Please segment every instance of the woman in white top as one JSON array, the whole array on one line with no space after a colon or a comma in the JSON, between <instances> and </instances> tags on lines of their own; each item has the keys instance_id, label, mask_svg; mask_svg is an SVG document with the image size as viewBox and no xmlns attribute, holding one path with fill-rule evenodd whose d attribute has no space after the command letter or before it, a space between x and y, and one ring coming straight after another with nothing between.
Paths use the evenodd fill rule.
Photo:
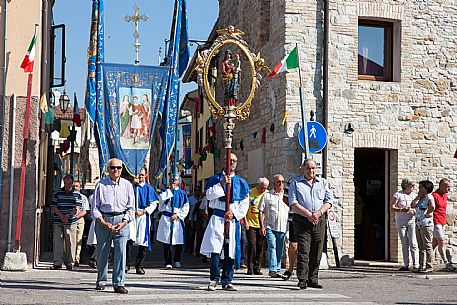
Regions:
<instances>
[{"instance_id":1,"label":"woman in white top","mask_svg":"<svg viewBox=\"0 0 457 305\"><path fill-rule=\"evenodd\" d=\"M414 185L409 179L403 179L401 185L402 190L395 193L391 201L391 208L395 213L396 226L402 246L403 260L404 265L398 270L403 271L409 271L409 258L411 253L412 263L412 272L418 272L418 249L415 231L415 213L414 209L411 209L411 203L418 195L413 191Z\"/></svg>"}]
</instances>

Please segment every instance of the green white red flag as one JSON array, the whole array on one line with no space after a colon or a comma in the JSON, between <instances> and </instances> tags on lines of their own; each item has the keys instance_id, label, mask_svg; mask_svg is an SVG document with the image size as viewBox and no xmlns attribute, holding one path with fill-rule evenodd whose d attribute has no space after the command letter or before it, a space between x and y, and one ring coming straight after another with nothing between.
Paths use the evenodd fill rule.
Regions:
<instances>
[{"instance_id":1,"label":"green white red flag","mask_svg":"<svg viewBox=\"0 0 457 305\"><path fill-rule=\"evenodd\" d=\"M297 46L291 52L282 59L280 63L277 64L273 70L273 71L266 77L271 78L282 72L286 72L291 69L297 68L299 67Z\"/></svg>"},{"instance_id":2,"label":"green white red flag","mask_svg":"<svg viewBox=\"0 0 457 305\"><path fill-rule=\"evenodd\" d=\"M32 72L33 72L34 62L35 58L35 54L37 35L37 27L35 27L35 32L31 42L30 41L29 47L27 53L24 58L20 67L23 68L25 73Z\"/></svg>"}]
</instances>

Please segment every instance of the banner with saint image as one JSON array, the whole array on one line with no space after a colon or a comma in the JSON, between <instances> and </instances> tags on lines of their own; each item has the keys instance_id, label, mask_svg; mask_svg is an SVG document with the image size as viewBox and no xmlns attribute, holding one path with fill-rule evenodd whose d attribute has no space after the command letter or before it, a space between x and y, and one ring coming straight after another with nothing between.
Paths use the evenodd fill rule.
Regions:
<instances>
[{"instance_id":1,"label":"banner with saint image","mask_svg":"<svg viewBox=\"0 0 457 305\"><path fill-rule=\"evenodd\" d=\"M117 64L103 64L105 110L106 134L110 158L118 158L122 160L130 174L137 176L145 162L150 145L150 141L154 133L157 121L161 119L166 93L166 88L168 80L168 67L141 66Z\"/></svg>"}]
</instances>

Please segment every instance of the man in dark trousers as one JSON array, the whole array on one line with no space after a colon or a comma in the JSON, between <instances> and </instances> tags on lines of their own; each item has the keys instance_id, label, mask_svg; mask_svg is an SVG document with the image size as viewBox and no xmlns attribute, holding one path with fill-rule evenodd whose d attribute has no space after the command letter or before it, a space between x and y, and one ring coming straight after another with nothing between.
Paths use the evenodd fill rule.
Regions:
<instances>
[{"instance_id":1,"label":"man in dark trousers","mask_svg":"<svg viewBox=\"0 0 457 305\"><path fill-rule=\"evenodd\" d=\"M324 214L331 207L333 198L332 194L329 189L327 180L316 176L316 162L311 159L306 159L301 166L302 175L294 178L290 181L289 196L289 203L294 212L293 223L296 237L298 242L297 273L299 281L298 286L301 290L309 287L322 289L322 285L318 283L318 272L323 249L324 237L326 229L326 224Z\"/></svg>"}]
</instances>

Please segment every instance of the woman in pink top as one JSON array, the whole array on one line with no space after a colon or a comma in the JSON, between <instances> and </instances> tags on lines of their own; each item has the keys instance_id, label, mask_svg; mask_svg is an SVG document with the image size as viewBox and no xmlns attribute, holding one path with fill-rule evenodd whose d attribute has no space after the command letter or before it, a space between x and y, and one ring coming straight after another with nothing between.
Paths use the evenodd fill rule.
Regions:
<instances>
[{"instance_id":1,"label":"woman in pink top","mask_svg":"<svg viewBox=\"0 0 457 305\"><path fill-rule=\"evenodd\" d=\"M391 201L391 208L395 213L396 226L402 246L403 260L404 265L398 271L409 271L409 258L411 253L412 263L412 272L418 272L418 249L415 231L415 216L414 209L411 209L411 202L416 198L417 194L413 192L414 184L407 179L403 179L401 184L402 190L395 193Z\"/></svg>"}]
</instances>

